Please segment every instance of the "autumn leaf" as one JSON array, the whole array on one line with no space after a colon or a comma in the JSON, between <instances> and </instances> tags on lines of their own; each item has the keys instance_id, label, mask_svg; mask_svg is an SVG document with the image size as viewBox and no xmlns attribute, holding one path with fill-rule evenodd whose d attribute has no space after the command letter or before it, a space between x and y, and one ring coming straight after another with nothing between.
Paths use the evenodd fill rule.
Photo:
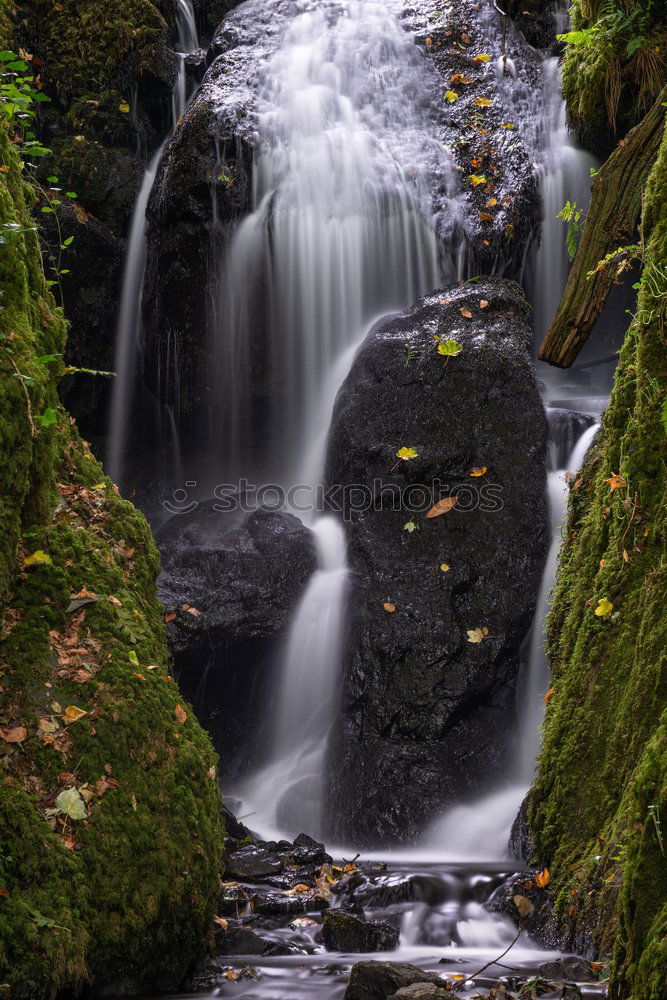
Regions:
<instances>
[{"instance_id":1,"label":"autumn leaf","mask_svg":"<svg viewBox=\"0 0 667 1000\"><path fill-rule=\"evenodd\" d=\"M622 554L622 555L624 562L628 563L630 562L630 558L626 549L624 547Z\"/></svg>"},{"instance_id":2,"label":"autumn leaf","mask_svg":"<svg viewBox=\"0 0 667 1000\"><path fill-rule=\"evenodd\" d=\"M435 518L447 513L453 509L458 502L458 497L445 497L439 501L427 512L426 517L428 519Z\"/></svg>"},{"instance_id":3,"label":"autumn leaf","mask_svg":"<svg viewBox=\"0 0 667 1000\"><path fill-rule=\"evenodd\" d=\"M459 310L461 315L465 318L470 319L472 318L472 312L466 308L464 307L463 307Z\"/></svg>"},{"instance_id":4,"label":"autumn leaf","mask_svg":"<svg viewBox=\"0 0 667 1000\"><path fill-rule=\"evenodd\" d=\"M453 103L459 99L459 94L451 90L447 90L445 94L445 98L449 104Z\"/></svg>"},{"instance_id":5,"label":"autumn leaf","mask_svg":"<svg viewBox=\"0 0 667 1000\"><path fill-rule=\"evenodd\" d=\"M535 882L538 888L545 888L549 884L550 880L550 874L549 869L545 867L545 869L535 874Z\"/></svg>"},{"instance_id":6,"label":"autumn leaf","mask_svg":"<svg viewBox=\"0 0 667 1000\"><path fill-rule=\"evenodd\" d=\"M478 627L467 631L467 640L469 643L476 644L482 643L485 639L490 638L488 627Z\"/></svg>"},{"instance_id":7,"label":"autumn leaf","mask_svg":"<svg viewBox=\"0 0 667 1000\"><path fill-rule=\"evenodd\" d=\"M427 37L425 40L425 44L430 47L433 43L433 41L431 37Z\"/></svg>"},{"instance_id":8,"label":"autumn leaf","mask_svg":"<svg viewBox=\"0 0 667 1000\"><path fill-rule=\"evenodd\" d=\"M619 474L614 474L613 471L610 478L605 481L609 484L612 491L619 489L628 485L626 479Z\"/></svg>"},{"instance_id":9,"label":"autumn leaf","mask_svg":"<svg viewBox=\"0 0 667 1000\"><path fill-rule=\"evenodd\" d=\"M183 725L187 719L187 714L181 705L177 704L174 711L175 718L177 725Z\"/></svg>"},{"instance_id":10,"label":"autumn leaf","mask_svg":"<svg viewBox=\"0 0 667 1000\"><path fill-rule=\"evenodd\" d=\"M78 721L88 713L84 710L72 705L66 707L62 717L64 721L67 725L72 724Z\"/></svg>"},{"instance_id":11,"label":"autumn leaf","mask_svg":"<svg viewBox=\"0 0 667 1000\"><path fill-rule=\"evenodd\" d=\"M127 101L122 100L119 104L119 112L126 114L130 112L130 106Z\"/></svg>"},{"instance_id":12,"label":"autumn leaf","mask_svg":"<svg viewBox=\"0 0 667 1000\"><path fill-rule=\"evenodd\" d=\"M492 106L493 101L487 98L479 97L475 99L474 104L479 107L483 107L484 108Z\"/></svg>"},{"instance_id":13,"label":"autumn leaf","mask_svg":"<svg viewBox=\"0 0 667 1000\"><path fill-rule=\"evenodd\" d=\"M87 813L84 801L76 787L72 787L60 793L55 801L55 808L72 820L82 820L87 818Z\"/></svg>"},{"instance_id":14,"label":"autumn leaf","mask_svg":"<svg viewBox=\"0 0 667 1000\"><path fill-rule=\"evenodd\" d=\"M413 521L411 520L404 525L403 530L408 531L410 534L419 529L418 525Z\"/></svg>"},{"instance_id":15,"label":"autumn leaf","mask_svg":"<svg viewBox=\"0 0 667 1000\"><path fill-rule=\"evenodd\" d=\"M4 742L12 744L15 743L22 743L27 737L27 732L26 728L22 726L18 726L10 729L0 729L0 737Z\"/></svg>"},{"instance_id":16,"label":"autumn leaf","mask_svg":"<svg viewBox=\"0 0 667 1000\"><path fill-rule=\"evenodd\" d=\"M488 300L482 299L479 302L479 308L482 310L488 308L489 304Z\"/></svg>"},{"instance_id":17,"label":"autumn leaf","mask_svg":"<svg viewBox=\"0 0 667 1000\"><path fill-rule=\"evenodd\" d=\"M164 618L165 622L167 624L175 620L177 616L176 617L176 612L171 612L167 613Z\"/></svg>"},{"instance_id":18,"label":"autumn leaf","mask_svg":"<svg viewBox=\"0 0 667 1000\"><path fill-rule=\"evenodd\" d=\"M390 602L385 602L383 605L384 610L389 613L394 613L396 610L396 605Z\"/></svg>"},{"instance_id":19,"label":"autumn leaf","mask_svg":"<svg viewBox=\"0 0 667 1000\"><path fill-rule=\"evenodd\" d=\"M480 467L473 467L470 473L470 477L475 478L484 476L487 471L488 467L484 466Z\"/></svg>"},{"instance_id":20,"label":"autumn leaf","mask_svg":"<svg viewBox=\"0 0 667 1000\"><path fill-rule=\"evenodd\" d=\"M544 701L545 705L549 705L549 704L553 697L556 692L556 688L551 686L544 696Z\"/></svg>"},{"instance_id":21,"label":"autumn leaf","mask_svg":"<svg viewBox=\"0 0 667 1000\"><path fill-rule=\"evenodd\" d=\"M493 215L488 212L480 211L479 214L480 220L484 222L489 223L493 222Z\"/></svg>"},{"instance_id":22,"label":"autumn leaf","mask_svg":"<svg viewBox=\"0 0 667 1000\"><path fill-rule=\"evenodd\" d=\"M43 550L39 549L34 552L23 560L23 566L27 568L30 567L42 565L52 565L52 558Z\"/></svg>"},{"instance_id":23,"label":"autumn leaf","mask_svg":"<svg viewBox=\"0 0 667 1000\"><path fill-rule=\"evenodd\" d=\"M444 573L448 572L450 569L449 565L445 563L444 563L440 565L440 571Z\"/></svg>"},{"instance_id":24,"label":"autumn leaf","mask_svg":"<svg viewBox=\"0 0 667 1000\"><path fill-rule=\"evenodd\" d=\"M224 930L226 931L228 928L228 921L225 919L218 916L214 916L214 922Z\"/></svg>"},{"instance_id":25,"label":"autumn leaf","mask_svg":"<svg viewBox=\"0 0 667 1000\"><path fill-rule=\"evenodd\" d=\"M524 896L520 895L514 895L513 900L514 904L521 918L524 919L528 917L534 910L534 904Z\"/></svg>"},{"instance_id":26,"label":"autumn leaf","mask_svg":"<svg viewBox=\"0 0 667 1000\"><path fill-rule=\"evenodd\" d=\"M453 340L447 340L438 344L438 353L447 357L454 356L458 356L463 350L463 346L460 342Z\"/></svg>"},{"instance_id":27,"label":"autumn leaf","mask_svg":"<svg viewBox=\"0 0 667 1000\"><path fill-rule=\"evenodd\" d=\"M608 599L602 599L598 601L598 605L595 610L595 615L599 617L604 617L610 614L613 609L613 605Z\"/></svg>"},{"instance_id":28,"label":"autumn leaf","mask_svg":"<svg viewBox=\"0 0 667 1000\"><path fill-rule=\"evenodd\" d=\"M505 122L507 123L501 123L501 128L505 130L515 130L517 126L515 124Z\"/></svg>"},{"instance_id":29,"label":"autumn leaf","mask_svg":"<svg viewBox=\"0 0 667 1000\"><path fill-rule=\"evenodd\" d=\"M418 457L418 453L416 449L412 447L402 447L397 451L396 456L400 459L404 461L408 461L414 459Z\"/></svg>"},{"instance_id":30,"label":"autumn leaf","mask_svg":"<svg viewBox=\"0 0 667 1000\"><path fill-rule=\"evenodd\" d=\"M483 184L487 184L487 178L483 175L471 174L468 179L471 183L473 187L477 187Z\"/></svg>"},{"instance_id":31,"label":"autumn leaf","mask_svg":"<svg viewBox=\"0 0 667 1000\"><path fill-rule=\"evenodd\" d=\"M481 64L490 62L492 58L491 56L485 53L480 53L473 58L473 63Z\"/></svg>"}]
</instances>

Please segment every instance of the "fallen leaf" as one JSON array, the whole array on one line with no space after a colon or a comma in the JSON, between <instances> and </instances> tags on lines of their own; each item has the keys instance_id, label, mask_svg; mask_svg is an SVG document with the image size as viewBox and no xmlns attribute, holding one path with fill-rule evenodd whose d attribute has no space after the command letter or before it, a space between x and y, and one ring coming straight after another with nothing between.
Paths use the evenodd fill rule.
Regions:
<instances>
[{"instance_id":1,"label":"fallen leaf","mask_svg":"<svg viewBox=\"0 0 667 1000\"><path fill-rule=\"evenodd\" d=\"M473 63L481 64L490 62L492 58L491 56L485 53L480 53L473 58Z\"/></svg>"},{"instance_id":2,"label":"fallen leaf","mask_svg":"<svg viewBox=\"0 0 667 1000\"><path fill-rule=\"evenodd\" d=\"M493 222L493 217L489 212L480 211L479 214L480 219L484 222L489 223Z\"/></svg>"},{"instance_id":3,"label":"fallen leaf","mask_svg":"<svg viewBox=\"0 0 667 1000\"><path fill-rule=\"evenodd\" d=\"M202 616L202 612L198 609L194 607L188 607L187 609L187 613L188 613L194 617L198 618Z\"/></svg>"},{"instance_id":4,"label":"fallen leaf","mask_svg":"<svg viewBox=\"0 0 667 1000\"><path fill-rule=\"evenodd\" d=\"M458 502L458 497L445 497L436 503L426 514L426 519L435 518L447 513L453 509Z\"/></svg>"},{"instance_id":5,"label":"fallen leaf","mask_svg":"<svg viewBox=\"0 0 667 1000\"><path fill-rule=\"evenodd\" d=\"M119 104L119 112L126 114L130 112L130 106L127 101L122 100Z\"/></svg>"},{"instance_id":6,"label":"fallen leaf","mask_svg":"<svg viewBox=\"0 0 667 1000\"><path fill-rule=\"evenodd\" d=\"M630 563L630 558L626 549L623 549L622 555L623 559L626 563Z\"/></svg>"},{"instance_id":7,"label":"fallen leaf","mask_svg":"<svg viewBox=\"0 0 667 1000\"><path fill-rule=\"evenodd\" d=\"M445 94L445 98L449 104L453 103L459 99L459 94L453 91L449 90Z\"/></svg>"},{"instance_id":8,"label":"fallen leaf","mask_svg":"<svg viewBox=\"0 0 667 1000\"><path fill-rule=\"evenodd\" d=\"M479 97L475 99L474 104L479 107L484 107L484 108L492 106L493 101L487 98Z\"/></svg>"},{"instance_id":9,"label":"fallen leaf","mask_svg":"<svg viewBox=\"0 0 667 1000\"><path fill-rule=\"evenodd\" d=\"M458 356L463 350L463 346L460 342L453 340L449 340L438 343L438 353L447 357L454 356Z\"/></svg>"},{"instance_id":10,"label":"fallen leaf","mask_svg":"<svg viewBox=\"0 0 667 1000\"><path fill-rule=\"evenodd\" d=\"M501 123L501 128L505 130L515 130L517 126L515 124L506 122L507 123Z\"/></svg>"},{"instance_id":11,"label":"fallen leaf","mask_svg":"<svg viewBox=\"0 0 667 1000\"><path fill-rule=\"evenodd\" d=\"M606 480L610 486L611 490L616 490L621 488L627 486L627 480L619 474L614 474L613 471L610 478Z\"/></svg>"},{"instance_id":12,"label":"fallen leaf","mask_svg":"<svg viewBox=\"0 0 667 1000\"><path fill-rule=\"evenodd\" d=\"M175 612L168 612L170 613L166 614L164 619L165 623L169 623L175 620L177 616Z\"/></svg>"},{"instance_id":13,"label":"fallen leaf","mask_svg":"<svg viewBox=\"0 0 667 1000\"><path fill-rule=\"evenodd\" d=\"M174 711L176 721L178 725L184 724L187 719L187 715L185 711L180 704L177 704Z\"/></svg>"},{"instance_id":14,"label":"fallen leaf","mask_svg":"<svg viewBox=\"0 0 667 1000\"><path fill-rule=\"evenodd\" d=\"M484 476L487 471L488 467L484 466L480 467L473 467L470 473L470 477L475 478Z\"/></svg>"},{"instance_id":15,"label":"fallen leaf","mask_svg":"<svg viewBox=\"0 0 667 1000\"><path fill-rule=\"evenodd\" d=\"M55 801L55 807L66 816L73 820L82 820L87 818L87 813L84 801L76 787L72 787L60 793Z\"/></svg>"},{"instance_id":16,"label":"fallen leaf","mask_svg":"<svg viewBox=\"0 0 667 1000\"><path fill-rule=\"evenodd\" d=\"M521 918L524 919L528 917L534 910L534 904L524 896L518 895L514 895L513 900L514 904Z\"/></svg>"},{"instance_id":17,"label":"fallen leaf","mask_svg":"<svg viewBox=\"0 0 667 1000\"><path fill-rule=\"evenodd\" d=\"M464 307L463 307L459 310L461 315L465 318L470 319L472 318L472 312L466 308Z\"/></svg>"},{"instance_id":18,"label":"fallen leaf","mask_svg":"<svg viewBox=\"0 0 667 1000\"><path fill-rule=\"evenodd\" d=\"M227 920L218 916L214 916L214 922L224 930L226 931L229 925Z\"/></svg>"},{"instance_id":19,"label":"fallen leaf","mask_svg":"<svg viewBox=\"0 0 667 1000\"><path fill-rule=\"evenodd\" d=\"M311 887L303 883L299 883L285 893L286 895L291 896L298 895L309 892Z\"/></svg>"},{"instance_id":20,"label":"fallen leaf","mask_svg":"<svg viewBox=\"0 0 667 1000\"><path fill-rule=\"evenodd\" d=\"M419 530L418 526L415 522L411 520L404 525L403 530L408 531L410 534L417 530Z\"/></svg>"},{"instance_id":21,"label":"fallen leaf","mask_svg":"<svg viewBox=\"0 0 667 1000\"><path fill-rule=\"evenodd\" d=\"M414 459L418 457L418 453L416 449L412 447L402 447L397 451L396 456L400 459L404 461L408 461Z\"/></svg>"},{"instance_id":22,"label":"fallen leaf","mask_svg":"<svg viewBox=\"0 0 667 1000\"><path fill-rule=\"evenodd\" d=\"M476 644L482 643L485 639L490 637L488 627L478 627L467 631L467 640L469 643Z\"/></svg>"},{"instance_id":23,"label":"fallen leaf","mask_svg":"<svg viewBox=\"0 0 667 1000\"><path fill-rule=\"evenodd\" d=\"M433 43L433 41L431 37L427 37L425 40L425 44L430 47Z\"/></svg>"},{"instance_id":24,"label":"fallen leaf","mask_svg":"<svg viewBox=\"0 0 667 1000\"><path fill-rule=\"evenodd\" d=\"M23 567L30 567L42 565L52 565L52 558L44 551L40 549L34 552L23 560Z\"/></svg>"},{"instance_id":25,"label":"fallen leaf","mask_svg":"<svg viewBox=\"0 0 667 1000\"><path fill-rule=\"evenodd\" d=\"M486 299L481 299L479 302L479 308L483 310L487 308L488 308L489 303Z\"/></svg>"},{"instance_id":26,"label":"fallen leaf","mask_svg":"<svg viewBox=\"0 0 667 1000\"><path fill-rule=\"evenodd\" d=\"M139 660L137 654L135 650L131 650L128 655L129 662L135 666L139 666Z\"/></svg>"},{"instance_id":27,"label":"fallen leaf","mask_svg":"<svg viewBox=\"0 0 667 1000\"><path fill-rule=\"evenodd\" d=\"M0 738L5 742L10 744L23 742L27 737L27 729L22 726L18 726L11 729L0 729Z\"/></svg>"},{"instance_id":28,"label":"fallen leaf","mask_svg":"<svg viewBox=\"0 0 667 1000\"><path fill-rule=\"evenodd\" d=\"M545 888L549 884L550 880L550 874L549 869L545 867L546 868L541 871L535 874L535 882L538 888Z\"/></svg>"},{"instance_id":29,"label":"fallen leaf","mask_svg":"<svg viewBox=\"0 0 667 1000\"><path fill-rule=\"evenodd\" d=\"M207 774L210 780L215 780L216 778L216 771L215 766L211 766L208 770Z\"/></svg>"},{"instance_id":30,"label":"fallen leaf","mask_svg":"<svg viewBox=\"0 0 667 1000\"><path fill-rule=\"evenodd\" d=\"M450 569L449 565L445 563L444 563L440 565L440 568L441 572L445 573L449 571Z\"/></svg>"},{"instance_id":31,"label":"fallen leaf","mask_svg":"<svg viewBox=\"0 0 667 1000\"><path fill-rule=\"evenodd\" d=\"M544 701L545 705L548 705L556 692L556 687L552 687L544 694Z\"/></svg>"},{"instance_id":32,"label":"fallen leaf","mask_svg":"<svg viewBox=\"0 0 667 1000\"><path fill-rule=\"evenodd\" d=\"M79 720L88 713L84 710L70 704L65 710L63 714L63 719L66 724L72 724Z\"/></svg>"},{"instance_id":33,"label":"fallen leaf","mask_svg":"<svg viewBox=\"0 0 667 1000\"><path fill-rule=\"evenodd\" d=\"M471 174L468 179L471 183L473 187L477 187L483 184L487 184L487 178L483 175Z\"/></svg>"},{"instance_id":34,"label":"fallen leaf","mask_svg":"<svg viewBox=\"0 0 667 1000\"><path fill-rule=\"evenodd\" d=\"M600 599L594 613L598 617L604 617L610 614L613 609L613 604L609 600L605 599Z\"/></svg>"},{"instance_id":35,"label":"fallen leaf","mask_svg":"<svg viewBox=\"0 0 667 1000\"><path fill-rule=\"evenodd\" d=\"M396 607L393 603L389 602L387 602L383 604L383 606L384 610L389 613L393 613L396 611Z\"/></svg>"}]
</instances>

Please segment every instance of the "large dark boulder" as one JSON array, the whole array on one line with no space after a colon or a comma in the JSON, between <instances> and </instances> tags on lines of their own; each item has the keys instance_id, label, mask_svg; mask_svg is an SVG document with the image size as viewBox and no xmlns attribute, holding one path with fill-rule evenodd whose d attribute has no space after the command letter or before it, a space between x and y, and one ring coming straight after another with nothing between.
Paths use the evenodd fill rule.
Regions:
<instances>
[{"instance_id":1,"label":"large dark boulder","mask_svg":"<svg viewBox=\"0 0 667 1000\"><path fill-rule=\"evenodd\" d=\"M203 503L193 513L176 515L157 534L163 563L158 588L167 613L169 645L183 691L196 705L228 767L231 756L250 743L257 749L257 718L263 714L282 641L301 595L318 561L311 532L293 515L259 510L246 514L216 510L219 502Z\"/></svg>"},{"instance_id":2,"label":"large dark boulder","mask_svg":"<svg viewBox=\"0 0 667 1000\"><path fill-rule=\"evenodd\" d=\"M531 338L527 305L518 285L488 278L424 298L406 312L380 322L366 339L338 396L331 427L325 476L332 504L344 508L351 571L347 646L341 708L332 736L328 777L332 838L353 839L356 846L412 840L445 805L468 798L490 786L508 765L512 739L520 648L532 621L548 538L545 461L547 425L528 348ZM424 517L436 500L456 495L459 504L441 517ZM442 356L435 338L461 343L459 356ZM415 448L416 458L396 459L399 448Z\"/></svg>"},{"instance_id":3,"label":"large dark boulder","mask_svg":"<svg viewBox=\"0 0 667 1000\"><path fill-rule=\"evenodd\" d=\"M432 984L443 989L444 994L445 981L435 973L429 973L407 963L365 961L355 964L352 968L344 1000L386 1000L400 989L417 983Z\"/></svg>"}]
</instances>

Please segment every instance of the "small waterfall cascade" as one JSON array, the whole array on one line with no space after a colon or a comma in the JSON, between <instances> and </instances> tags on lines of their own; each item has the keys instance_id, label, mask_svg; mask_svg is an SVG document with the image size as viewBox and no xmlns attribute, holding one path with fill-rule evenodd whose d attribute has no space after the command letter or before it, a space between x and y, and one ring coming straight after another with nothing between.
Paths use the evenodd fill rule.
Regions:
<instances>
[{"instance_id":1,"label":"small waterfall cascade","mask_svg":"<svg viewBox=\"0 0 667 1000\"><path fill-rule=\"evenodd\" d=\"M161 159L171 134L169 133L149 162L135 203L129 232L117 325L114 368L116 375L113 388L110 412L110 438L106 463L107 472L116 483L120 480L130 412L133 398L141 333L141 305L146 258L146 210ZM178 0L177 7L176 25L179 48L179 67L172 94L173 129L187 106L185 54L195 52L199 46L194 12L191 0Z\"/></svg>"},{"instance_id":2,"label":"small waterfall cascade","mask_svg":"<svg viewBox=\"0 0 667 1000\"><path fill-rule=\"evenodd\" d=\"M546 620L550 607L567 508L568 480L579 470L600 424L595 423L582 433L570 456L565 469L548 471L548 492L551 528L551 540L541 582L529 643L529 648L524 675L520 711L521 725L516 763L508 777L506 785L480 800L453 808L432 826L425 839L425 845L452 860L478 860L501 859L506 856L508 839L511 826L532 779L536 757L539 750L544 707L543 696L549 685L549 672L544 649Z\"/></svg>"},{"instance_id":3,"label":"small waterfall cascade","mask_svg":"<svg viewBox=\"0 0 667 1000\"><path fill-rule=\"evenodd\" d=\"M337 708L340 653L347 579L348 574L343 526L332 517L322 517L313 524L318 554L318 568L311 579L294 617L285 649L276 692L269 764L249 779L239 793L243 801L243 812L252 814L251 824L265 832L277 832L281 826L294 825L319 833L322 827L322 791L321 772L328 734Z\"/></svg>"},{"instance_id":4,"label":"small waterfall cascade","mask_svg":"<svg viewBox=\"0 0 667 1000\"><path fill-rule=\"evenodd\" d=\"M459 183L445 147L428 137L425 123L438 90L432 66L399 22L397 1L360 0L342 4L327 0L294 10L280 46L266 59L258 62L255 83L257 134L253 179L253 211L237 224L224 255L215 312L211 325L212 385L216 386L211 447L233 476L243 464L243 475L259 467L262 473L293 484L303 451L312 434L327 373L346 348L357 341L373 316L403 308L442 282L444 269L454 276L453 263L441 261L431 197L434 170L451 194L451 215L456 215ZM264 381L260 396L250 388Z\"/></svg>"}]
</instances>

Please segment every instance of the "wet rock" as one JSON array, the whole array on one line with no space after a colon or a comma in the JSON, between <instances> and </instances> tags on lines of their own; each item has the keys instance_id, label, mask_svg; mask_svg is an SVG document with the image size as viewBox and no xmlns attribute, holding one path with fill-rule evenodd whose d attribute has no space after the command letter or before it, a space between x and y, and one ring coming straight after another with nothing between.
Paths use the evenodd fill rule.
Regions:
<instances>
[{"instance_id":1,"label":"wet rock","mask_svg":"<svg viewBox=\"0 0 667 1000\"><path fill-rule=\"evenodd\" d=\"M551 979L571 981L580 981L585 982L591 980L591 968L589 962L577 956L567 956L567 957L542 963L539 967L540 974L547 979Z\"/></svg>"},{"instance_id":2,"label":"wet rock","mask_svg":"<svg viewBox=\"0 0 667 1000\"><path fill-rule=\"evenodd\" d=\"M353 953L388 951L397 949L400 937L398 929L385 922L366 922L351 914L338 909L332 909L325 912L323 919L323 937L326 950Z\"/></svg>"},{"instance_id":3,"label":"wet rock","mask_svg":"<svg viewBox=\"0 0 667 1000\"><path fill-rule=\"evenodd\" d=\"M260 881L269 876L279 873L283 868L283 861L264 848L253 844L233 853L228 857L226 865L226 874L229 879L235 879L241 881Z\"/></svg>"},{"instance_id":4,"label":"wet rock","mask_svg":"<svg viewBox=\"0 0 667 1000\"><path fill-rule=\"evenodd\" d=\"M451 992L432 983L414 983L409 986L400 988L396 993L391 996L390 1000L451 1000Z\"/></svg>"},{"instance_id":5,"label":"wet rock","mask_svg":"<svg viewBox=\"0 0 667 1000\"><path fill-rule=\"evenodd\" d=\"M597 421L593 415L557 407L548 407L547 416L549 424L549 449L552 468L557 469L567 468L567 460L571 456L574 446L586 429L593 425Z\"/></svg>"},{"instance_id":6,"label":"wet rock","mask_svg":"<svg viewBox=\"0 0 667 1000\"><path fill-rule=\"evenodd\" d=\"M230 927L218 937L216 933L216 951L222 955L253 955L258 956L263 954L266 943L258 934L246 927Z\"/></svg>"},{"instance_id":7,"label":"wet rock","mask_svg":"<svg viewBox=\"0 0 667 1000\"><path fill-rule=\"evenodd\" d=\"M341 709L332 734L328 778L332 836L362 846L412 841L447 804L473 797L490 786L506 764L511 749L520 648L531 624L548 540L545 462L547 424L528 347L531 341L527 304L518 286L495 278L429 295L404 313L379 323L367 337L337 398L330 433L325 481L345 518L350 568L347 643ZM424 517L436 500L456 496L457 506L441 517ZM462 353L448 359L438 352L435 337L462 344ZM415 448L416 458L396 461L400 447Z\"/></svg>"},{"instance_id":8,"label":"wet rock","mask_svg":"<svg viewBox=\"0 0 667 1000\"><path fill-rule=\"evenodd\" d=\"M355 964L352 968L348 985L343 1000L386 1000L402 988L416 984L431 984L437 987L444 987L444 982L437 974L425 972L416 967L406 963L386 963L374 961L366 961Z\"/></svg>"},{"instance_id":9,"label":"wet rock","mask_svg":"<svg viewBox=\"0 0 667 1000\"><path fill-rule=\"evenodd\" d=\"M239 513L225 514L215 510L216 503L203 504L190 514L176 515L157 535L162 557L162 573L159 580L160 595L168 613L168 640L183 691L194 703L226 764L242 751L247 765L250 761L248 746L250 734L254 752L261 743L256 723L275 673L279 647L305 586L316 567L317 558L311 532L291 515L259 510L245 516ZM183 604L194 610L183 610Z\"/></svg>"}]
</instances>

